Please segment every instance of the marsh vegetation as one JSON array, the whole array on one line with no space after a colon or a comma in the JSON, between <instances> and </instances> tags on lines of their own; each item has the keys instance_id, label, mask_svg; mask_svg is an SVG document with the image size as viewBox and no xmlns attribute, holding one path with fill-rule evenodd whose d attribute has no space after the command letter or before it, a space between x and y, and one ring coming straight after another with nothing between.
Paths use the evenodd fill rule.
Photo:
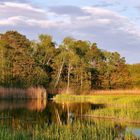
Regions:
<instances>
[{"instance_id":1,"label":"marsh vegetation","mask_svg":"<svg viewBox=\"0 0 140 140\"><path fill-rule=\"evenodd\" d=\"M13 88L6 88L0 87L0 99L6 99L10 100L14 99L18 100L17 99L21 100L24 99L28 100L29 98L30 100L33 99L39 100L46 99L47 99L47 93L45 89L40 87L29 88L25 89Z\"/></svg>"},{"instance_id":2,"label":"marsh vegetation","mask_svg":"<svg viewBox=\"0 0 140 140\"><path fill-rule=\"evenodd\" d=\"M47 139L51 140L58 139L62 140L66 139L71 140L73 139L78 140L101 139L109 140L120 139L130 140L135 139L140 139L140 125L133 123L128 123L111 120L106 120L97 118L89 117L82 117L85 115L92 112L100 110L105 108L104 106L99 104L83 103L77 103L67 102L59 103L51 102L47 102L44 108L40 109L39 108L30 109L30 105L22 106L18 102L16 109L15 102L9 103L9 100L4 102L0 102L2 104L12 104L9 106L15 106L15 107L11 109L7 109L7 107L0 109L0 138L4 140L32 140L30 139L38 140L42 140ZM32 105L36 104L35 101ZM71 117L72 115L73 113L73 117Z\"/></svg>"}]
</instances>

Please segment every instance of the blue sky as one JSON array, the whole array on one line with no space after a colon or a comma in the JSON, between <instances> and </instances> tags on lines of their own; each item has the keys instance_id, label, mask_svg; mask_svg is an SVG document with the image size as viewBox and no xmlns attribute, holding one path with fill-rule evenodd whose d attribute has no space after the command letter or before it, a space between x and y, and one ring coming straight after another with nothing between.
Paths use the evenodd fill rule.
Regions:
<instances>
[{"instance_id":1,"label":"blue sky","mask_svg":"<svg viewBox=\"0 0 140 140\"><path fill-rule=\"evenodd\" d=\"M140 63L140 1L136 0L70 0L9 0L0 0L0 32L3 33L8 30L16 30L25 35L31 39L37 40L38 35L42 33L45 34L49 34L53 36L55 41L59 43L63 38L67 36L71 36L77 39L81 39L88 40L92 42L97 42L99 48L106 50L113 51L117 51L126 58L127 63Z\"/></svg>"}]
</instances>

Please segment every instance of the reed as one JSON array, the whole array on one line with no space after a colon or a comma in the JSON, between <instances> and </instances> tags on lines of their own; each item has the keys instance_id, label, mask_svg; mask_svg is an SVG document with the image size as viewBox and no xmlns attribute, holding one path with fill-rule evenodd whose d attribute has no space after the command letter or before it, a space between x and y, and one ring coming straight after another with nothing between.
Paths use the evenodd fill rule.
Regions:
<instances>
[{"instance_id":1,"label":"reed","mask_svg":"<svg viewBox=\"0 0 140 140\"><path fill-rule=\"evenodd\" d=\"M105 139L108 140L123 139L127 140L138 139L140 138L134 134L130 131L127 131L126 133L125 126L121 126L117 125L117 126L113 124L109 124L105 122L82 122L78 121L71 125L66 125L64 124L60 126L61 125L51 124L52 125L45 124L41 127L37 125L31 130L33 131L26 129L27 130L23 129L20 125L17 129L13 129L8 127L2 128L4 127L0 127L0 139L5 140L32 140L30 139L37 140L58 140L56 139L63 140L88 140L93 139L97 140L97 139L101 140Z\"/></svg>"},{"instance_id":2,"label":"reed","mask_svg":"<svg viewBox=\"0 0 140 140\"><path fill-rule=\"evenodd\" d=\"M0 90L0 99L45 99L47 98L47 94L45 89L41 87L33 87L26 89L10 88L5 88L1 87Z\"/></svg>"}]
</instances>

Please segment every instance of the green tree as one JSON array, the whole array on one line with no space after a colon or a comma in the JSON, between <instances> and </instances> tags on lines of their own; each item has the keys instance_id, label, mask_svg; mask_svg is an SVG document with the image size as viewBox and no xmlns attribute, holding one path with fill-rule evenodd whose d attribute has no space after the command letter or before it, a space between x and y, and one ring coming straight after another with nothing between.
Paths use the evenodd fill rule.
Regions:
<instances>
[{"instance_id":1,"label":"green tree","mask_svg":"<svg viewBox=\"0 0 140 140\"><path fill-rule=\"evenodd\" d=\"M56 54L55 43L53 41L51 36L42 34L40 35L39 36L39 42L35 43L36 42L32 43L32 52L34 53L32 53L35 60L36 66L40 67L46 74L47 75L46 82L44 84L45 87L49 86L49 82L50 84L52 80L53 69L52 65L53 65L54 58Z\"/></svg>"},{"instance_id":2,"label":"green tree","mask_svg":"<svg viewBox=\"0 0 140 140\"><path fill-rule=\"evenodd\" d=\"M86 41L78 40L75 42L75 46L76 54L79 58L79 62L78 60L76 71L77 69L76 75L77 79L76 77L77 84L76 85L78 88L79 86L81 91L84 90L89 89L90 87L90 79L89 81L90 74L88 70L88 64L89 58L88 60L87 54L90 50L90 43Z\"/></svg>"},{"instance_id":3,"label":"green tree","mask_svg":"<svg viewBox=\"0 0 140 140\"><path fill-rule=\"evenodd\" d=\"M104 52L104 54L106 59L105 63L106 62L104 77L104 82L106 87L110 89L114 88L118 88L125 87L125 86L129 81L129 73L127 67L127 65L125 63L125 58L120 56L120 54L116 52Z\"/></svg>"},{"instance_id":4,"label":"green tree","mask_svg":"<svg viewBox=\"0 0 140 140\"><path fill-rule=\"evenodd\" d=\"M40 79L40 73L38 73L38 76L34 74L36 74L36 70L38 70L38 69L35 65L34 59L31 57L30 52L30 41L23 35L15 31L9 31L7 32L1 36L1 41L4 42L4 52L3 57L5 61L5 86L14 87L24 87L33 86L37 84L41 84L37 81L39 80L34 80L35 77L39 77ZM36 81L37 83L34 82ZM40 70L41 72L41 69Z\"/></svg>"},{"instance_id":5,"label":"green tree","mask_svg":"<svg viewBox=\"0 0 140 140\"><path fill-rule=\"evenodd\" d=\"M98 48L96 43L92 43L90 46L90 48L88 52L87 53L88 62L89 66L88 67L90 72L91 88L92 89L97 89L101 88L101 86L102 82L101 84L102 75L104 67L104 62L105 58L103 52Z\"/></svg>"}]
</instances>

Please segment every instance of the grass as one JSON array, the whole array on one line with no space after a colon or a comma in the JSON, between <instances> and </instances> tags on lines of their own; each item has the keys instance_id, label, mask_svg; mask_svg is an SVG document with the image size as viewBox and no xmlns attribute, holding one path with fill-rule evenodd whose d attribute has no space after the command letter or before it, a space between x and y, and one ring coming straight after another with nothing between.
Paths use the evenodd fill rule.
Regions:
<instances>
[{"instance_id":1,"label":"grass","mask_svg":"<svg viewBox=\"0 0 140 140\"><path fill-rule=\"evenodd\" d=\"M57 95L54 99L54 101L59 102L63 102L67 101L72 102L86 102L90 103L103 105L105 107L103 107L96 109L91 109L82 117L93 117L97 118L112 119L126 122L135 123L139 123L140 125L140 95L106 95L108 94L102 95L79 95L59 94L61 95Z\"/></svg>"},{"instance_id":2,"label":"grass","mask_svg":"<svg viewBox=\"0 0 140 140\"><path fill-rule=\"evenodd\" d=\"M84 140L97 139L101 140L102 139L109 140L113 139L112 140L120 137L120 134L124 134L123 135L122 137L126 140L138 139L139 138L130 132L126 132L125 127L126 126L118 126L116 127L116 125L105 122L91 122L93 121L87 122L83 122L77 121L71 125L64 125L66 124L61 125L51 124L52 125L45 124L41 127L37 125L31 130L29 129L25 130L21 128L23 127L18 127L17 129L7 128L0 127L0 139L5 140L32 140L30 139L37 140L58 140L56 139L63 140ZM118 127L119 127L119 129L117 128Z\"/></svg>"},{"instance_id":3,"label":"grass","mask_svg":"<svg viewBox=\"0 0 140 140\"><path fill-rule=\"evenodd\" d=\"M105 95L107 94L103 95L76 95L64 94L60 94L56 96L55 96L53 100L57 102L69 101L76 102L88 102L98 104L110 105L118 107L140 107L140 95Z\"/></svg>"},{"instance_id":4,"label":"grass","mask_svg":"<svg viewBox=\"0 0 140 140\"><path fill-rule=\"evenodd\" d=\"M86 114L91 114L89 115L96 117L94 116L110 119L114 119L130 123L136 123L140 124L140 109L134 108L135 109L129 108L119 108L111 107L108 107L104 108L92 111L90 111Z\"/></svg>"},{"instance_id":5,"label":"grass","mask_svg":"<svg viewBox=\"0 0 140 140\"><path fill-rule=\"evenodd\" d=\"M42 99L47 98L46 90L44 88L38 87L33 87L26 89L10 88L5 88L1 87L0 90L0 99Z\"/></svg>"}]
</instances>

